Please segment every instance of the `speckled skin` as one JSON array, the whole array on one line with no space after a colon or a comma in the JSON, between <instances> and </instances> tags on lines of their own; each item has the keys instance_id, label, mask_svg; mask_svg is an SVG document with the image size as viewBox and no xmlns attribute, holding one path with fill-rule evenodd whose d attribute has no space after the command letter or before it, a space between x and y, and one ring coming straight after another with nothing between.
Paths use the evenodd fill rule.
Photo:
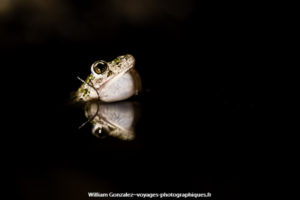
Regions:
<instances>
[{"instance_id":1,"label":"speckled skin","mask_svg":"<svg viewBox=\"0 0 300 200\"><path fill-rule=\"evenodd\" d=\"M88 101L99 98L97 97L99 93L100 100L104 102L112 102L119 101L127 99L136 94L141 90L141 82L139 74L134 70L135 60L133 56L129 54L126 55L117 57L117 58L110 62L101 61L97 61L91 65L91 73L86 80L81 86L76 93L76 101ZM101 62L105 62L108 68L100 74L98 74L92 69ZM92 84L95 89L88 85L86 83ZM97 88L98 93L95 91Z\"/></svg>"}]
</instances>

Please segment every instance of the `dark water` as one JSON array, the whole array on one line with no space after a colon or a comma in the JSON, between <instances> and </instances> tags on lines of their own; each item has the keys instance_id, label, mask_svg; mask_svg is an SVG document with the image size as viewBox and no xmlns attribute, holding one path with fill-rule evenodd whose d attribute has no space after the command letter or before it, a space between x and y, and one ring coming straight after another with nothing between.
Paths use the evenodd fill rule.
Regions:
<instances>
[{"instance_id":1,"label":"dark water","mask_svg":"<svg viewBox=\"0 0 300 200\"><path fill-rule=\"evenodd\" d=\"M121 10L107 1L84 3L64 1L70 10L63 15L55 12L60 3L54 1L53 7L43 10L50 12L45 14L37 8L18 7L15 13L2 18L1 24L1 58L10 75L5 82L9 83L6 94L9 98L9 128L5 131L12 139L7 148L9 161L12 165L15 182L14 192L19 199L86 199L89 192L210 192L220 199L238 199L241 179L245 163L249 158L249 144L253 137L255 89L254 65L256 53L255 38L248 36L252 33L249 29L252 23L240 13L234 14L214 6L207 10L193 1L155 4L146 13L142 4L133 11L123 5ZM86 119L83 108L69 103L69 94L81 85L76 76L84 78L89 74L90 64L99 59L110 60L127 52L136 57L136 68L141 74L143 85L143 93L130 101L138 102L140 109L140 116L135 128L135 139L131 141L124 141L114 137L98 138L91 134L92 125L88 124L79 130L78 128Z\"/></svg>"}]
</instances>

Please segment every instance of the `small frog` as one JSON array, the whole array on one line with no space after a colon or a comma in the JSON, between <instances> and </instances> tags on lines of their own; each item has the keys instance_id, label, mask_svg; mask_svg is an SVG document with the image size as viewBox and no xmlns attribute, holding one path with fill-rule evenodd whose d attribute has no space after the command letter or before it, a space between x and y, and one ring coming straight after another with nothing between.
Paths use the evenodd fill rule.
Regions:
<instances>
[{"instance_id":1,"label":"small frog","mask_svg":"<svg viewBox=\"0 0 300 200\"><path fill-rule=\"evenodd\" d=\"M128 54L126 55L120 56L110 62L108 62L101 60L94 62L91 66L91 73L84 82L81 86L77 91L75 95L75 101L83 101L85 102L99 98L100 101L107 102L112 102L121 101L129 98L133 96L138 94L141 89L141 81L140 77L138 73L134 68L135 64L135 59L132 55Z\"/></svg>"}]
</instances>

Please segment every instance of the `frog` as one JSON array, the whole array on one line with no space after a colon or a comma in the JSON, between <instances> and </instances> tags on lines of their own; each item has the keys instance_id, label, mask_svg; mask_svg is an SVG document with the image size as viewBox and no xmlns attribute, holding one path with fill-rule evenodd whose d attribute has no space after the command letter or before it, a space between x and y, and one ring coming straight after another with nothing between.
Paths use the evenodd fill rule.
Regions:
<instances>
[{"instance_id":1,"label":"frog","mask_svg":"<svg viewBox=\"0 0 300 200\"><path fill-rule=\"evenodd\" d=\"M135 60L134 56L130 54L119 56L109 62L102 60L95 61L91 66L91 74L87 77L85 81L79 78L83 83L75 93L75 101L86 102L91 101L97 99L102 102L115 102L125 100L133 96L138 95L141 90L141 79L139 73L135 69Z\"/></svg>"}]
</instances>

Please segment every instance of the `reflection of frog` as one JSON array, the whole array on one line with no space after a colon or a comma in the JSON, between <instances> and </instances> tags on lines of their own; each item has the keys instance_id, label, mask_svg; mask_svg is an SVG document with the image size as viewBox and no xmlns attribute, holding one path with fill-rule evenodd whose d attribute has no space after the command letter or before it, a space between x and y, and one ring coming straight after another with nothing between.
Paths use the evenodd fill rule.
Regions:
<instances>
[{"instance_id":1,"label":"reflection of frog","mask_svg":"<svg viewBox=\"0 0 300 200\"><path fill-rule=\"evenodd\" d=\"M89 101L85 106L85 113L86 117L92 119L90 121L93 125L92 132L95 136L100 138L104 137L108 135L124 140L132 140L135 138L135 134L134 130L138 118L139 112L139 103L135 102L126 101L113 103L103 103L99 104L99 102L95 101Z\"/></svg>"},{"instance_id":2,"label":"reflection of frog","mask_svg":"<svg viewBox=\"0 0 300 200\"><path fill-rule=\"evenodd\" d=\"M91 75L87 78L86 82L80 87L76 93L76 100L88 101L94 99L98 99L98 94L101 101L106 102L110 102L119 101L127 99L136 94L141 90L141 81L138 73L134 70L135 60L132 55L127 54L127 55L117 57L117 58L110 62L106 62L101 60L93 63L91 67ZM89 86L92 85L94 89Z\"/></svg>"}]
</instances>

